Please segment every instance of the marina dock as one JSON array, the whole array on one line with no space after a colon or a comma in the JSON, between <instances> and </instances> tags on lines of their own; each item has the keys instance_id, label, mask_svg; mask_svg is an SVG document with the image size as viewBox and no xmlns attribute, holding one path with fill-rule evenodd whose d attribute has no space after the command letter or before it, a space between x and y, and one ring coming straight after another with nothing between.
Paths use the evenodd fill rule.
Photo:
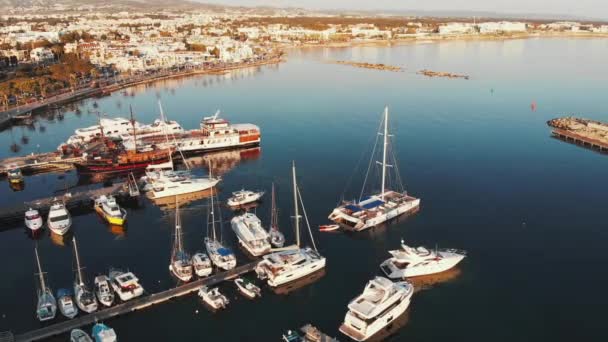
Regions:
<instances>
[{"instance_id":1,"label":"marina dock","mask_svg":"<svg viewBox=\"0 0 608 342\"><path fill-rule=\"evenodd\" d=\"M14 167L18 167L24 174L28 175L41 173L65 171L74 169L73 163L76 162L82 161L82 157L64 157L58 152L48 152L46 153L32 154L24 156L5 158L7 159L0 160L0 176L6 176L8 170Z\"/></svg>"},{"instance_id":2,"label":"marina dock","mask_svg":"<svg viewBox=\"0 0 608 342\"><path fill-rule=\"evenodd\" d=\"M253 262L237 267L232 270L214 275L207 278L201 279L164 291L135 299L118 305L89 314L82 315L74 319L65 321L21 334L15 335L14 340L18 342L36 341L69 332L73 329L103 321L139 310L177 298L197 291L202 286L213 286L223 281L229 280L254 270L258 262Z\"/></svg>"},{"instance_id":3,"label":"marina dock","mask_svg":"<svg viewBox=\"0 0 608 342\"><path fill-rule=\"evenodd\" d=\"M563 118L558 118L550 120L546 123L553 128L552 135L556 138L601 152L605 153L608 152L608 124L602 122L572 117L567 117Z\"/></svg>"}]
</instances>

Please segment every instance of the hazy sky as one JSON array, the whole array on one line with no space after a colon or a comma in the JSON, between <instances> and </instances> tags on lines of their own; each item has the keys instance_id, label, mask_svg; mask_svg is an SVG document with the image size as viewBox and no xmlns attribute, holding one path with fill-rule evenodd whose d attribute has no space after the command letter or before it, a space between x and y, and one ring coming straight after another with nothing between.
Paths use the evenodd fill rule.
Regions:
<instances>
[{"instance_id":1,"label":"hazy sky","mask_svg":"<svg viewBox=\"0 0 608 342\"><path fill-rule=\"evenodd\" d=\"M477 11L487 11L505 13L521 13L554 14L585 16L603 19L608 19L608 0L429 0L425 1L419 0L197 0L201 2L251 6L260 5L270 5L282 7L291 6L310 8L337 9L335 8L378 10L386 9L397 10L427 10L431 11L442 10Z\"/></svg>"}]
</instances>

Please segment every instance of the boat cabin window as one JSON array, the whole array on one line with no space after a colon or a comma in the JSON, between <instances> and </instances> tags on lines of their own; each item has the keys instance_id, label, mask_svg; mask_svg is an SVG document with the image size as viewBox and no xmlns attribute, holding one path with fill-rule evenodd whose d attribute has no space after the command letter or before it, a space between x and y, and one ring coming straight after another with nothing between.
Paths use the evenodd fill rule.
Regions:
<instances>
[{"instance_id":1,"label":"boat cabin window","mask_svg":"<svg viewBox=\"0 0 608 342\"><path fill-rule=\"evenodd\" d=\"M26 215L26 217L28 220L32 220L40 218L40 215L38 214L34 214L30 215Z\"/></svg>"},{"instance_id":2,"label":"boat cabin window","mask_svg":"<svg viewBox=\"0 0 608 342\"><path fill-rule=\"evenodd\" d=\"M51 217L48 219L52 222L56 222L66 220L68 219L68 216L66 215L60 215L62 216Z\"/></svg>"}]
</instances>

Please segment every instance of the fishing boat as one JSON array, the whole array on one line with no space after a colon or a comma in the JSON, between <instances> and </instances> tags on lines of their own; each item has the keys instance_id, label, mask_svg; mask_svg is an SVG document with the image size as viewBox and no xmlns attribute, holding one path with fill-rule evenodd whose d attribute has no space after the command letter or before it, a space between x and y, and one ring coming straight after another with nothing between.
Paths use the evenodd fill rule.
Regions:
<instances>
[{"instance_id":1,"label":"fishing boat","mask_svg":"<svg viewBox=\"0 0 608 342\"><path fill-rule=\"evenodd\" d=\"M175 236L171 256L171 260L169 268L173 275L183 282L187 282L191 280L193 275L193 267L191 258L184 250L183 246L181 226L181 220L179 210L179 203L176 198L175 225Z\"/></svg>"},{"instance_id":2,"label":"fishing boat","mask_svg":"<svg viewBox=\"0 0 608 342\"><path fill-rule=\"evenodd\" d=\"M25 219L24 221L26 227L33 231L36 231L43 227L43 221L41 216L37 210L30 208L26 211L25 215Z\"/></svg>"},{"instance_id":3,"label":"fishing boat","mask_svg":"<svg viewBox=\"0 0 608 342\"><path fill-rule=\"evenodd\" d=\"M160 149L154 146L146 146L133 150L113 150L101 156L88 156L81 162L74 163L75 168L82 174L101 173L116 173L133 171L145 169L149 165L166 162L169 158L169 154L172 153L171 149Z\"/></svg>"},{"instance_id":4,"label":"fishing boat","mask_svg":"<svg viewBox=\"0 0 608 342\"><path fill-rule=\"evenodd\" d=\"M340 226L337 224L330 224L326 225L320 225L319 227L319 231L322 232L330 232L335 231L340 229Z\"/></svg>"},{"instance_id":5,"label":"fishing boat","mask_svg":"<svg viewBox=\"0 0 608 342\"><path fill-rule=\"evenodd\" d=\"M59 309L62 315L70 319L74 318L78 313L78 309L73 300L72 296L72 292L68 289L63 288L58 290L57 294Z\"/></svg>"},{"instance_id":6,"label":"fishing boat","mask_svg":"<svg viewBox=\"0 0 608 342\"><path fill-rule=\"evenodd\" d=\"M116 200L113 196L109 196L101 195L95 199L94 204L95 211L107 222L112 225L117 225L122 226L126 221L127 216L127 212L117 204Z\"/></svg>"},{"instance_id":7,"label":"fishing boat","mask_svg":"<svg viewBox=\"0 0 608 342\"><path fill-rule=\"evenodd\" d=\"M401 239L401 248L398 250L392 250L388 252L393 256L385 261L380 265L383 272L391 279L396 279L428 275L443 272L453 268L466 257L466 252L454 249L439 249L431 250L421 246L416 248L408 246Z\"/></svg>"},{"instance_id":8,"label":"fishing boat","mask_svg":"<svg viewBox=\"0 0 608 342\"><path fill-rule=\"evenodd\" d=\"M236 267L237 262L234 254L231 249L228 248L223 245L222 240L223 234L221 212L218 205L217 212L217 216L216 213L214 202L215 193L212 193L209 200L207 220L207 235L204 240L206 250L213 264L218 267L225 270L230 270ZM216 222L219 227L220 232L218 240L218 235L216 231Z\"/></svg>"},{"instance_id":9,"label":"fishing boat","mask_svg":"<svg viewBox=\"0 0 608 342\"><path fill-rule=\"evenodd\" d=\"M269 235L266 230L262 227L261 220L253 213L243 213L245 214L234 217L231 221L231 226L237 237L240 244L253 256L259 256L270 252L271 246L269 240Z\"/></svg>"},{"instance_id":10,"label":"fishing boat","mask_svg":"<svg viewBox=\"0 0 608 342\"><path fill-rule=\"evenodd\" d=\"M113 329L102 323L96 323L92 329L92 335L96 342L116 342L118 341L116 332Z\"/></svg>"},{"instance_id":11,"label":"fishing boat","mask_svg":"<svg viewBox=\"0 0 608 342\"><path fill-rule=\"evenodd\" d=\"M242 278L237 278L234 282L240 292L246 297L250 299L254 299L256 297L261 297L261 289L249 280Z\"/></svg>"},{"instance_id":12,"label":"fishing boat","mask_svg":"<svg viewBox=\"0 0 608 342\"><path fill-rule=\"evenodd\" d=\"M47 285L45 281L44 273L43 273L37 248L35 246L35 253L37 266L38 270L39 282L37 308L36 312L38 320L42 322L45 321L51 320L55 317L57 308L57 303L51 289Z\"/></svg>"},{"instance_id":13,"label":"fishing boat","mask_svg":"<svg viewBox=\"0 0 608 342\"><path fill-rule=\"evenodd\" d=\"M198 277L207 277L212 273L213 269L211 261L205 253L199 252L193 255L192 260L192 264L195 272Z\"/></svg>"},{"instance_id":14,"label":"fishing boat","mask_svg":"<svg viewBox=\"0 0 608 342\"><path fill-rule=\"evenodd\" d=\"M388 107L385 107L382 123L383 125L383 132L379 132L379 136L382 136L383 142L382 161L378 162L381 166L381 189L379 193L372 194L365 197L360 197L358 201L345 201L339 206L333 210L329 217L330 220L350 230L359 231L373 227L406 213L411 212L418 208L420 204L420 199L410 196L404 191L401 183L397 165L392 150L389 152L389 137L388 122L389 116ZM389 167L395 171L395 177L389 177L398 181L395 187L400 189L391 190L387 188L387 170ZM367 174L365 178L367 181L372 164L374 153L372 154ZM388 164L389 153L392 160L392 164ZM364 181L363 190L366 185Z\"/></svg>"},{"instance_id":15,"label":"fishing boat","mask_svg":"<svg viewBox=\"0 0 608 342\"><path fill-rule=\"evenodd\" d=\"M54 233L62 236L67 233L71 226L72 220L70 214L66 208L63 202L55 200L51 206L49 212L47 223L50 230Z\"/></svg>"},{"instance_id":16,"label":"fishing boat","mask_svg":"<svg viewBox=\"0 0 608 342\"><path fill-rule=\"evenodd\" d=\"M353 299L348 305L348 310L343 323L340 327L340 331L354 340L359 341L364 341L368 339L390 324L394 319L400 316L405 312L409 305L414 289L413 285L405 281L394 283L388 279L383 277L376 277L368 282L362 294Z\"/></svg>"},{"instance_id":17,"label":"fishing boat","mask_svg":"<svg viewBox=\"0 0 608 342\"><path fill-rule=\"evenodd\" d=\"M85 332L83 330L79 329L73 329L70 334L70 342L93 342L92 338Z\"/></svg>"},{"instance_id":18,"label":"fishing boat","mask_svg":"<svg viewBox=\"0 0 608 342\"><path fill-rule=\"evenodd\" d=\"M114 291L119 297L123 301L127 301L140 296L143 295L144 291L143 287L139 283L139 279L131 272L124 272L120 270L116 269L110 269L109 273L110 283Z\"/></svg>"},{"instance_id":19,"label":"fishing boat","mask_svg":"<svg viewBox=\"0 0 608 342\"><path fill-rule=\"evenodd\" d=\"M284 234L280 232L278 224L278 211L276 205L276 200L274 183L272 184L271 209L271 220L269 232L270 240L271 244L275 247L280 248L284 246L285 240Z\"/></svg>"},{"instance_id":20,"label":"fishing boat","mask_svg":"<svg viewBox=\"0 0 608 342\"><path fill-rule=\"evenodd\" d=\"M316 247L303 203L302 205L304 216L310 235L313 248L300 246L300 224L299 205L298 201L302 201L301 195L297 186L295 161L292 166L293 189L295 216L295 228L296 244L277 252L265 255L255 268L258 277L267 280L268 285L275 287L292 282L325 268L326 258L320 255Z\"/></svg>"},{"instance_id":21,"label":"fishing boat","mask_svg":"<svg viewBox=\"0 0 608 342\"><path fill-rule=\"evenodd\" d=\"M80 310L85 311L83 312L91 313L97 310L98 304L94 292L89 289L85 282L84 277L82 271L84 267L81 267L76 238L74 236L72 240L75 258L77 267L76 278L74 284L74 289L75 299L76 303Z\"/></svg>"},{"instance_id":22,"label":"fishing boat","mask_svg":"<svg viewBox=\"0 0 608 342\"><path fill-rule=\"evenodd\" d=\"M223 309L230 303L227 297L220 293L218 287L210 289L206 286L204 286L199 289L198 296L208 305L214 310Z\"/></svg>"},{"instance_id":23,"label":"fishing boat","mask_svg":"<svg viewBox=\"0 0 608 342\"><path fill-rule=\"evenodd\" d=\"M227 205L231 207L237 207L245 205L250 203L257 202L263 196L264 192L262 191L252 191L243 189L232 193L232 197L227 200Z\"/></svg>"},{"instance_id":24,"label":"fishing boat","mask_svg":"<svg viewBox=\"0 0 608 342\"><path fill-rule=\"evenodd\" d=\"M196 153L245 147L256 146L260 144L261 138L260 128L252 124L231 124L226 120L219 117L221 111L217 111L213 116L208 117L204 117L200 124L200 129L191 130L180 133L171 134L172 139L168 140L159 135L155 136L142 137L141 142L147 144L154 144L162 148L178 148L185 153ZM123 136L123 145L131 147L134 145L134 140L127 136Z\"/></svg>"},{"instance_id":25,"label":"fishing boat","mask_svg":"<svg viewBox=\"0 0 608 342\"><path fill-rule=\"evenodd\" d=\"M98 301L103 305L107 307L112 306L115 297L112 288L110 284L110 279L105 275L97 275L94 280L95 287L95 291Z\"/></svg>"},{"instance_id":26,"label":"fishing boat","mask_svg":"<svg viewBox=\"0 0 608 342\"><path fill-rule=\"evenodd\" d=\"M24 180L23 173L22 175L21 169L16 166L13 166L7 170L7 178L9 183L12 184L19 184L23 182Z\"/></svg>"}]
</instances>

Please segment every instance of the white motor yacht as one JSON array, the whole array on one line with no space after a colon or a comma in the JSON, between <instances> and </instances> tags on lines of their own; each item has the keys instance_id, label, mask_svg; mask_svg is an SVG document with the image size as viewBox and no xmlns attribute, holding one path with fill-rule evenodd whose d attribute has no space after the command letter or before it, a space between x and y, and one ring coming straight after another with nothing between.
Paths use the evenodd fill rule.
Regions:
<instances>
[{"instance_id":1,"label":"white motor yacht","mask_svg":"<svg viewBox=\"0 0 608 342\"><path fill-rule=\"evenodd\" d=\"M234 217L231 221L231 226L237 237L241 245L253 256L259 256L270 252L271 248L269 240L269 235L265 229L262 226L261 220L253 213L247 213Z\"/></svg>"},{"instance_id":2,"label":"white motor yacht","mask_svg":"<svg viewBox=\"0 0 608 342\"><path fill-rule=\"evenodd\" d=\"M264 193L263 191L252 191L243 189L232 193L233 196L227 200L227 205L231 207L236 207L240 206L260 200Z\"/></svg>"},{"instance_id":3,"label":"white motor yacht","mask_svg":"<svg viewBox=\"0 0 608 342\"><path fill-rule=\"evenodd\" d=\"M407 246L402 239L401 244L401 249L389 251L393 257L386 260L380 265L381 269L390 279L396 279L434 274L446 271L454 267L466 257L466 252L454 249L442 249L430 250L424 247L418 247L416 248Z\"/></svg>"},{"instance_id":4,"label":"white motor yacht","mask_svg":"<svg viewBox=\"0 0 608 342\"><path fill-rule=\"evenodd\" d=\"M63 235L67 233L71 226L72 220L70 214L63 203L59 201L56 201L51 205L47 221L47 225L51 231L59 235Z\"/></svg>"},{"instance_id":5,"label":"white motor yacht","mask_svg":"<svg viewBox=\"0 0 608 342\"><path fill-rule=\"evenodd\" d=\"M211 261L208 256L204 253L198 252L193 255L192 260L192 264L195 272L198 277L207 277L212 273L213 269Z\"/></svg>"},{"instance_id":6,"label":"white motor yacht","mask_svg":"<svg viewBox=\"0 0 608 342\"><path fill-rule=\"evenodd\" d=\"M116 269L111 269L109 273L110 283L114 291L119 297L123 301L127 301L140 296L143 295L144 291L143 287L139 283L139 279L131 272L124 272L120 270Z\"/></svg>"},{"instance_id":7,"label":"white motor yacht","mask_svg":"<svg viewBox=\"0 0 608 342\"><path fill-rule=\"evenodd\" d=\"M41 216L37 210L30 208L26 211L25 216L25 226L31 230L36 231L43 227L43 221Z\"/></svg>"},{"instance_id":8,"label":"white motor yacht","mask_svg":"<svg viewBox=\"0 0 608 342\"><path fill-rule=\"evenodd\" d=\"M382 277L377 277L368 282L362 294L351 301L348 306L349 310L346 315L343 323L340 328L340 331L349 337L357 341L365 341L374 335L404 313L410 304L411 297L414 291L412 284L405 282L398 282L394 283L389 279Z\"/></svg>"},{"instance_id":9,"label":"white motor yacht","mask_svg":"<svg viewBox=\"0 0 608 342\"><path fill-rule=\"evenodd\" d=\"M210 289L206 286L202 286L199 290L198 294L200 298L214 310L223 309L230 303L227 297L220 293L218 287Z\"/></svg>"}]
</instances>

